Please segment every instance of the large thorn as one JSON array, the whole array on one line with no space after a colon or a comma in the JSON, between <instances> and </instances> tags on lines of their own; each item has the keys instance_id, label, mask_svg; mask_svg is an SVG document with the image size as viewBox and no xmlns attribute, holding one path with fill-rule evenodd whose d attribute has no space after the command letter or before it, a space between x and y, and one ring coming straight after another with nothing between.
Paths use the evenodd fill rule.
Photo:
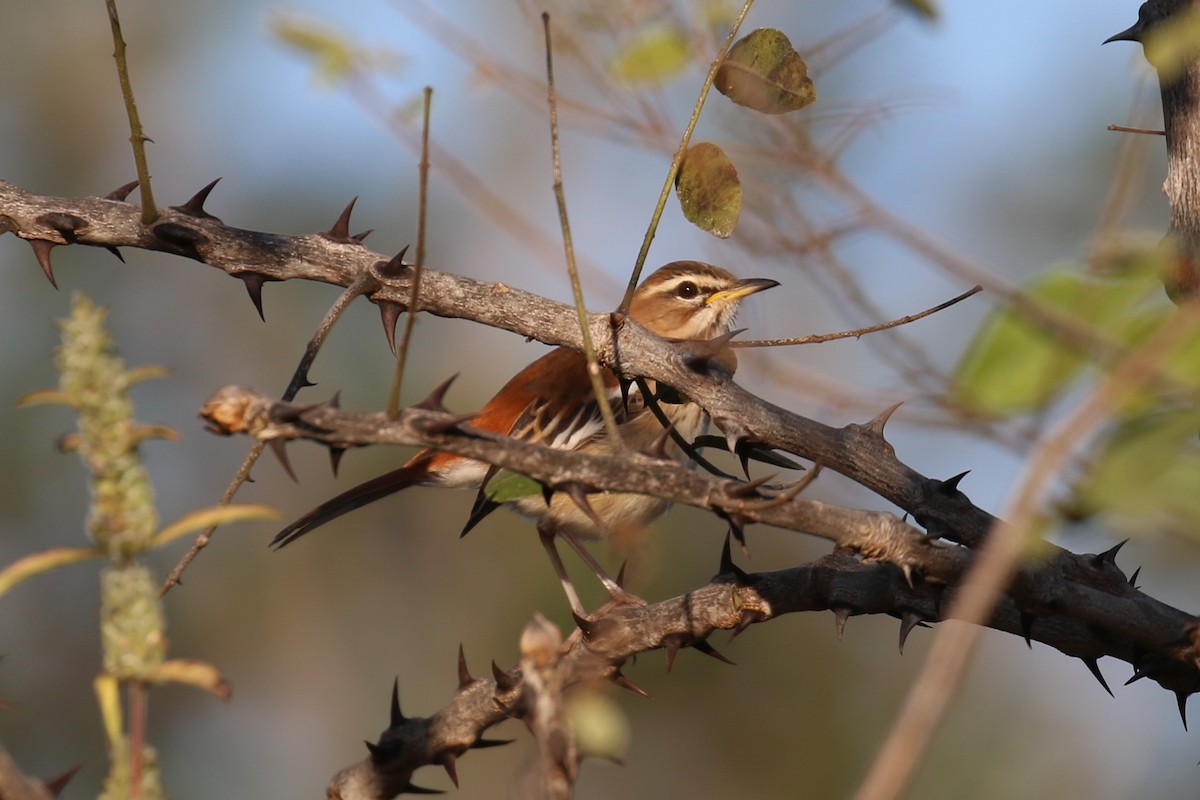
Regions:
<instances>
[{"instance_id":1,"label":"large thorn","mask_svg":"<svg viewBox=\"0 0 1200 800\"><path fill-rule=\"evenodd\" d=\"M400 276L407 268L403 260L408 248L407 245L387 262L377 262L376 271L384 278L395 278Z\"/></svg>"},{"instance_id":2,"label":"large thorn","mask_svg":"<svg viewBox=\"0 0 1200 800\"><path fill-rule=\"evenodd\" d=\"M327 231L320 234L324 237L337 242L346 243L350 242L349 224L351 215L356 202L358 198L357 194L348 204L341 213L331 228Z\"/></svg>"},{"instance_id":3,"label":"large thorn","mask_svg":"<svg viewBox=\"0 0 1200 800\"><path fill-rule=\"evenodd\" d=\"M117 247L109 245L104 245L105 249L113 255L120 261L125 264L125 259Z\"/></svg>"},{"instance_id":4,"label":"large thorn","mask_svg":"<svg viewBox=\"0 0 1200 800\"><path fill-rule=\"evenodd\" d=\"M218 219L209 213L204 208L204 204L212 191L221 178L217 178L208 184L191 197L187 202L180 206L172 207L177 211L194 217L208 219Z\"/></svg>"},{"instance_id":5,"label":"large thorn","mask_svg":"<svg viewBox=\"0 0 1200 800\"><path fill-rule=\"evenodd\" d=\"M607 529L604 522L593 508L587 498L588 491L583 485L577 482L571 482L559 487L594 524L601 530Z\"/></svg>"},{"instance_id":6,"label":"large thorn","mask_svg":"<svg viewBox=\"0 0 1200 800\"><path fill-rule=\"evenodd\" d=\"M1139 10L1138 20L1129 28L1111 36L1102 43L1103 44L1119 41L1141 42L1149 24L1147 4L1143 4Z\"/></svg>"},{"instance_id":7,"label":"large thorn","mask_svg":"<svg viewBox=\"0 0 1200 800\"><path fill-rule=\"evenodd\" d=\"M632 682L618 670L611 676L611 680L617 685L651 700L651 695L647 692Z\"/></svg>"},{"instance_id":8,"label":"large thorn","mask_svg":"<svg viewBox=\"0 0 1200 800\"><path fill-rule=\"evenodd\" d=\"M838 606L833 609L835 616L835 624L838 640L842 640L846 624L851 614L851 609L846 606Z\"/></svg>"},{"instance_id":9,"label":"large thorn","mask_svg":"<svg viewBox=\"0 0 1200 800\"><path fill-rule=\"evenodd\" d=\"M498 690L506 693L516 687L518 680L510 674L500 669L493 659L491 664L493 679L497 686Z\"/></svg>"},{"instance_id":10,"label":"large thorn","mask_svg":"<svg viewBox=\"0 0 1200 800\"><path fill-rule=\"evenodd\" d=\"M708 340L688 340L681 343L681 354L684 365L696 372L706 372L713 361L718 359L726 351L726 347L733 338L743 333L747 329L736 329Z\"/></svg>"},{"instance_id":11,"label":"large thorn","mask_svg":"<svg viewBox=\"0 0 1200 800\"><path fill-rule=\"evenodd\" d=\"M55 289L58 288L53 272L50 256L50 252L58 243L47 240L37 239L30 239L29 242L33 250L38 263L46 277Z\"/></svg>"},{"instance_id":12,"label":"large thorn","mask_svg":"<svg viewBox=\"0 0 1200 800\"><path fill-rule=\"evenodd\" d=\"M658 460L666 460L671 459L666 450L666 445L671 440L672 434L675 429L673 423L663 428L662 430L650 445L646 449L642 451L645 456Z\"/></svg>"},{"instance_id":13,"label":"large thorn","mask_svg":"<svg viewBox=\"0 0 1200 800\"><path fill-rule=\"evenodd\" d=\"M882 438L883 438L885 426L895 412L903 403L903 401L896 403L880 412L878 415L865 424L864 428L870 432Z\"/></svg>"},{"instance_id":14,"label":"large thorn","mask_svg":"<svg viewBox=\"0 0 1200 800\"><path fill-rule=\"evenodd\" d=\"M732 561L731 548L731 533L727 533L722 549L717 576L731 575L736 586L746 586L751 583L748 573L741 569Z\"/></svg>"},{"instance_id":15,"label":"large thorn","mask_svg":"<svg viewBox=\"0 0 1200 800\"><path fill-rule=\"evenodd\" d=\"M377 302L386 339L392 354L396 356L396 342L395 337L396 329L400 315L404 312L404 307L398 303L382 300Z\"/></svg>"},{"instance_id":16,"label":"large thorn","mask_svg":"<svg viewBox=\"0 0 1200 800\"><path fill-rule=\"evenodd\" d=\"M719 661L723 662L732 666L736 666L736 663L723 655L705 640L700 639L691 643L692 648Z\"/></svg>"},{"instance_id":17,"label":"large thorn","mask_svg":"<svg viewBox=\"0 0 1200 800\"><path fill-rule=\"evenodd\" d=\"M1035 619L1034 615L1023 611L1020 614L1020 623L1023 636L1029 649L1032 649L1031 635L1033 626Z\"/></svg>"},{"instance_id":18,"label":"large thorn","mask_svg":"<svg viewBox=\"0 0 1200 800\"><path fill-rule=\"evenodd\" d=\"M732 630L729 641L732 641L746 631L750 626L767 618L763 612L755 610L744 609L741 613L738 621Z\"/></svg>"},{"instance_id":19,"label":"large thorn","mask_svg":"<svg viewBox=\"0 0 1200 800\"><path fill-rule=\"evenodd\" d=\"M460 374L455 373L440 384L422 401L414 406L417 408L445 412L447 410L443 402L448 390Z\"/></svg>"},{"instance_id":20,"label":"large thorn","mask_svg":"<svg viewBox=\"0 0 1200 800\"><path fill-rule=\"evenodd\" d=\"M234 275L242 280L261 320L265 321L263 306L262 293L264 284L269 280L273 280L259 273L248 272Z\"/></svg>"},{"instance_id":21,"label":"large thorn","mask_svg":"<svg viewBox=\"0 0 1200 800\"><path fill-rule=\"evenodd\" d=\"M1098 569L1103 569L1106 563L1116 567L1116 556L1123 547L1130 539L1127 538L1105 551L1091 557L1091 562L1094 567Z\"/></svg>"},{"instance_id":22,"label":"large thorn","mask_svg":"<svg viewBox=\"0 0 1200 800\"><path fill-rule=\"evenodd\" d=\"M78 764L69 768L57 776L44 782L46 788L53 796L57 797L71 780L84 765Z\"/></svg>"},{"instance_id":23,"label":"large thorn","mask_svg":"<svg viewBox=\"0 0 1200 800\"><path fill-rule=\"evenodd\" d=\"M354 235L350 238L361 244L373 231L373 228L370 228Z\"/></svg>"},{"instance_id":24,"label":"large thorn","mask_svg":"<svg viewBox=\"0 0 1200 800\"><path fill-rule=\"evenodd\" d=\"M470 674L465 657L463 645L460 643L458 654L457 668L458 678L458 688L460 691L473 684L475 680Z\"/></svg>"},{"instance_id":25,"label":"large thorn","mask_svg":"<svg viewBox=\"0 0 1200 800\"><path fill-rule=\"evenodd\" d=\"M1141 566L1137 567L1129 577L1128 580L1129 585L1136 590L1140 588L1135 584L1140 574Z\"/></svg>"},{"instance_id":26,"label":"large thorn","mask_svg":"<svg viewBox=\"0 0 1200 800\"><path fill-rule=\"evenodd\" d=\"M394 728L404 723L407 719L402 713L399 701L398 688L398 676L394 681L390 707L390 727Z\"/></svg>"},{"instance_id":27,"label":"large thorn","mask_svg":"<svg viewBox=\"0 0 1200 800\"><path fill-rule=\"evenodd\" d=\"M922 623L921 619L917 614L910 612L906 612L902 614L899 636L899 651L902 656L907 638L913 629Z\"/></svg>"},{"instance_id":28,"label":"large thorn","mask_svg":"<svg viewBox=\"0 0 1200 800\"><path fill-rule=\"evenodd\" d=\"M332 474L336 478L338 474L340 463L346 451L346 448L331 445L328 449Z\"/></svg>"},{"instance_id":29,"label":"large thorn","mask_svg":"<svg viewBox=\"0 0 1200 800\"><path fill-rule=\"evenodd\" d=\"M459 782L456 767L457 756L453 753L445 753L441 758L441 764L456 788L459 788Z\"/></svg>"},{"instance_id":30,"label":"large thorn","mask_svg":"<svg viewBox=\"0 0 1200 800\"><path fill-rule=\"evenodd\" d=\"M1189 694L1186 690L1177 690L1176 693L1177 703L1183 726L1185 731L1187 731L1188 727L1186 712L1186 707Z\"/></svg>"},{"instance_id":31,"label":"large thorn","mask_svg":"<svg viewBox=\"0 0 1200 800\"><path fill-rule=\"evenodd\" d=\"M671 672L676 655L683 645L684 641L684 636L677 634L671 634L663 638L663 646L666 651L667 663L667 671Z\"/></svg>"},{"instance_id":32,"label":"large thorn","mask_svg":"<svg viewBox=\"0 0 1200 800\"><path fill-rule=\"evenodd\" d=\"M484 749L503 746L513 743L513 739L490 739L479 737L470 747L470 749Z\"/></svg>"},{"instance_id":33,"label":"large thorn","mask_svg":"<svg viewBox=\"0 0 1200 800\"><path fill-rule=\"evenodd\" d=\"M1106 681L1101 671L1098 663L1098 659L1094 658L1088 658L1080 657L1089 670L1108 694L1113 697L1115 696Z\"/></svg>"},{"instance_id":34,"label":"large thorn","mask_svg":"<svg viewBox=\"0 0 1200 800\"><path fill-rule=\"evenodd\" d=\"M290 462L286 448L287 440L282 438L274 438L267 441L268 446L290 478L297 483L299 482Z\"/></svg>"},{"instance_id":35,"label":"large thorn","mask_svg":"<svg viewBox=\"0 0 1200 800\"><path fill-rule=\"evenodd\" d=\"M125 201L133 190L139 185L139 180L134 180L115 189L104 196L104 199L121 202Z\"/></svg>"},{"instance_id":36,"label":"large thorn","mask_svg":"<svg viewBox=\"0 0 1200 800\"><path fill-rule=\"evenodd\" d=\"M940 493L947 496L953 497L960 493L958 487L961 482L971 471L967 470L943 481L935 481L935 489Z\"/></svg>"}]
</instances>

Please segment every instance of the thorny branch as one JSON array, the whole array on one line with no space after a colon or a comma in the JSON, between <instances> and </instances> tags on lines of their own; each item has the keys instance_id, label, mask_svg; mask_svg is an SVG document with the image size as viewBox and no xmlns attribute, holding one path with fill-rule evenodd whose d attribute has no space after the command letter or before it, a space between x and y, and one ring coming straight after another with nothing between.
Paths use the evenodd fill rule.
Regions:
<instances>
[{"instance_id":1,"label":"thorny branch","mask_svg":"<svg viewBox=\"0 0 1200 800\"><path fill-rule=\"evenodd\" d=\"M394 423L384 415L344 412L322 405L307 408L275 403L255 393L229 389L220 397L224 429L251 432L261 440L309 438L340 448L376 443L419 444L492 461L562 489L573 482L593 490L652 491L670 499L718 511L737 529L756 521L830 538L838 551L818 563L775 574L769 583L754 575L754 587L782 586L759 621L790 611L833 609L840 624L852 613L888 613L902 619L902 635L920 622L940 620L945 601L995 521L957 489L962 475L944 481L925 477L899 461L882 433L892 408L872 420L836 428L791 413L745 391L712 364L705 343L662 341L629 319L615 326L609 314L590 314L589 321L599 360L628 376L645 376L685 392L709 412L733 445L750 443L791 453L848 476L908 512L923 532L887 514L844 509L801 498L771 498L747 485L693 473L645 454L619 460L544 449L461 427L462 418L427 409L407 408ZM50 253L54 246L75 243L112 248L128 246L186 256L241 278L258 306L265 282L305 279L346 287L371 275L367 297L384 310L409 307L413 270L401 261L369 251L358 239L318 234L290 236L229 227L203 209L209 186L183 205L165 208L154 225L142 224L138 207L123 201L129 186L107 198L69 199L37 195L0 179L0 229L28 240L42 269L52 276ZM1195 618L1137 590L1115 564L1116 548L1097 556L1079 555L1047 545L1045 562L1021 569L988 624L995 628L1041 641L1082 660L1100 678L1097 660L1106 654L1133 664L1135 678L1149 677L1177 694L1181 707L1200 687L1200 626ZM413 310L472 320L558 345L581 348L580 328L573 308L508 287L426 269ZM661 625L642 637L634 649L606 652L609 673L630 654L655 647L669 647ZM629 641L624 615L648 614L651 609L618 609L620 640ZM425 754L423 763L444 763L445 747ZM725 599L722 612L753 607ZM707 595L701 590L678 602L694 604ZM504 715L476 724L475 734ZM712 627L736 628L743 617L733 622Z\"/></svg>"}]
</instances>

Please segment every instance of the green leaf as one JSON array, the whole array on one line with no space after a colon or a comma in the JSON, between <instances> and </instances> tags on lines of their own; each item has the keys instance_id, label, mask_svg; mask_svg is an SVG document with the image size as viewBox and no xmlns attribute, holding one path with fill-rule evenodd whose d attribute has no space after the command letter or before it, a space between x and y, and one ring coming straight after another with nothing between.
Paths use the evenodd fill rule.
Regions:
<instances>
[{"instance_id":1,"label":"green leaf","mask_svg":"<svg viewBox=\"0 0 1200 800\"><path fill-rule=\"evenodd\" d=\"M776 29L762 28L751 32L734 44L715 76L714 86L734 103L768 114L780 114L798 110L814 103L817 98L815 87L807 72L807 66L784 33Z\"/></svg>"},{"instance_id":2,"label":"green leaf","mask_svg":"<svg viewBox=\"0 0 1200 800\"><path fill-rule=\"evenodd\" d=\"M628 83L664 83L677 75L690 64L689 44L685 32L676 26L657 25L643 29L619 48L611 61L609 69L613 76Z\"/></svg>"},{"instance_id":3,"label":"green leaf","mask_svg":"<svg viewBox=\"0 0 1200 800\"><path fill-rule=\"evenodd\" d=\"M1001 415L1045 408L1080 375L1088 360L1074 348L1026 318L1019 310L1009 308L998 311L982 326L960 362L954 377L954 390L960 400L980 412ZM1147 312L1142 308L1149 296L1161 294L1156 281L1149 272L1138 272L1115 279L1099 280L1073 272L1057 271L1037 278L1027 289L1029 295L1053 311L1064 312L1106 334L1132 345L1147 333L1161 316L1161 310Z\"/></svg>"},{"instance_id":4,"label":"green leaf","mask_svg":"<svg viewBox=\"0 0 1200 800\"><path fill-rule=\"evenodd\" d=\"M542 490L541 484L525 475L507 470L501 470L488 484L485 490L485 495L491 500L497 503L503 503L513 501L527 496L540 495Z\"/></svg>"},{"instance_id":5,"label":"green leaf","mask_svg":"<svg viewBox=\"0 0 1200 800\"><path fill-rule=\"evenodd\" d=\"M95 547L78 547L76 548L56 548L29 555L13 563L0 572L0 596L4 595L16 585L39 574L61 566L101 557L103 552Z\"/></svg>"},{"instance_id":6,"label":"green leaf","mask_svg":"<svg viewBox=\"0 0 1200 800\"><path fill-rule=\"evenodd\" d=\"M150 544L151 548L159 547L191 532L202 530L212 526L250 520L275 520L281 517L280 512L270 506L258 504L235 504L237 505L214 506L192 512L188 514L154 534Z\"/></svg>"},{"instance_id":7,"label":"green leaf","mask_svg":"<svg viewBox=\"0 0 1200 800\"><path fill-rule=\"evenodd\" d=\"M736 169L718 146L703 142L689 147L676 177L675 187L685 218L703 230L721 238L728 238L733 234L740 212L742 192Z\"/></svg>"}]
</instances>

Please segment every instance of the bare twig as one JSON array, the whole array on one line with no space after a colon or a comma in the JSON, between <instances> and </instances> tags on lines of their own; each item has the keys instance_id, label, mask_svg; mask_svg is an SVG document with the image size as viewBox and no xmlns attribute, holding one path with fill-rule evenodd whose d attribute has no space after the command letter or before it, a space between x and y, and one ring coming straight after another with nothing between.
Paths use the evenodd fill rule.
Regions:
<instances>
[{"instance_id":1,"label":"bare twig","mask_svg":"<svg viewBox=\"0 0 1200 800\"><path fill-rule=\"evenodd\" d=\"M1124 126L1115 124L1109 124L1106 129L1111 131L1162 136L1166 135L1165 130L1157 129L1150 129Z\"/></svg>"},{"instance_id":2,"label":"bare twig","mask_svg":"<svg viewBox=\"0 0 1200 800\"><path fill-rule=\"evenodd\" d=\"M979 284L971 289L951 299L920 312L879 324L831 334L821 334L783 339L732 341L729 346L736 348L769 347L817 343L846 338L857 338L867 334L898 327L934 314L954 305L976 294L983 289Z\"/></svg>"},{"instance_id":3,"label":"bare twig","mask_svg":"<svg viewBox=\"0 0 1200 800\"><path fill-rule=\"evenodd\" d=\"M132 147L138 178L138 186L141 199L143 224L149 225L157 220L158 214L151 188L151 181L144 144L149 141L142 129L130 78L126 56L126 44L123 38L115 0L106 0L114 44L114 57L125 106L130 126L130 142Z\"/></svg>"}]
</instances>

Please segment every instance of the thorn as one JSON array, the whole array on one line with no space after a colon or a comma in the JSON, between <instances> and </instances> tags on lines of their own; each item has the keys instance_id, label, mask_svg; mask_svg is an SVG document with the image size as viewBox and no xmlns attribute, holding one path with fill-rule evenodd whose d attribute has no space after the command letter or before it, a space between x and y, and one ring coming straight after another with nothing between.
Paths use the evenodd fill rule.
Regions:
<instances>
[{"instance_id":1,"label":"thorn","mask_svg":"<svg viewBox=\"0 0 1200 800\"><path fill-rule=\"evenodd\" d=\"M335 478L337 477L340 463L347 449L340 447L330 445L328 449L332 474Z\"/></svg>"},{"instance_id":2,"label":"thorn","mask_svg":"<svg viewBox=\"0 0 1200 800\"><path fill-rule=\"evenodd\" d=\"M917 614L910 612L905 612L902 616L899 637L899 648L901 655L903 654L905 643L912 630L922 621Z\"/></svg>"},{"instance_id":3,"label":"thorn","mask_svg":"<svg viewBox=\"0 0 1200 800\"><path fill-rule=\"evenodd\" d=\"M730 575L734 580L735 585L742 586L746 586L751 583L748 573L741 569L732 561L731 548L731 534L727 533L722 550L717 576Z\"/></svg>"},{"instance_id":4,"label":"thorn","mask_svg":"<svg viewBox=\"0 0 1200 800\"><path fill-rule=\"evenodd\" d=\"M401 304L390 301L377 301L386 338L392 354L396 356L396 349L395 334L398 321L404 309Z\"/></svg>"},{"instance_id":5,"label":"thorn","mask_svg":"<svg viewBox=\"0 0 1200 800\"><path fill-rule=\"evenodd\" d=\"M117 247L108 245L105 245L105 249L107 250L119 260L123 263L125 263L125 259Z\"/></svg>"},{"instance_id":6,"label":"thorn","mask_svg":"<svg viewBox=\"0 0 1200 800\"><path fill-rule=\"evenodd\" d=\"M732 666L736 666L736 663L721 654L710 644L705 640L700 639L692 643L691 647L702 653Z\"/></svg>"},{"instance_id":7,"label":"thorn","mask_svg":"<svg viewBox=\"0 0 1200 800\"><path fill-rule=\"evenodd\" d=\"M361 244L373 231L375 229L371 228L372 229L367 229L357 234L355 234L350 238Z\"/></svg>"},{"instance_id":8,"label":"thorn","mask_svg":"<svg viewBox=\"0 0 1200 800\"><path fill-rule=\"evenodd\" d=\"M1020 624L1023 636L1029 649L1032 649L1031 635L1035 616L1023 610L1020 614Z\"/></svg>"},{"instance_id":9,"label":"thorn","mask_svg":"<svg viewBox=\"0 0 1200 800\"><path fill-rule=\"evenodd\" d=\"M269 280L266 276L258 273L245 273L234 276L243 280L249 295L261 320L265 321L265 317L263 309L262 292L264 284Z\"/></svg>"},{"instance_id":10,"label":"thorn","mask_svg":"<svg viewBox=\"0 0 1200 800\"><path fill-rule=\"evenodd\" d=\"M970 472L970 469L943 481L934 481L936 491L946 496L953 497L959 493L958 487L960 483Z\"/></svg>"},{"instance_id":11,"label":"thorn","mask_svg":"<svg viewBox=\"0 0 1200 800\"><path fill-rule=\"evenodd\" d=\"M456 788L459 788L459 782L456 767L457 756L453 753L446 753L441 759L441 764Z\"/></svg>"},{"instance_id":12,"label":"thorn","mask_svg":"<svg viewBox=\"0 0 1200 800\"><path fill-rule=\"evenodd\" d=\"M298 479L290 463L286 448L287 440L282 438L269 439L267 443L271 451L276 457L285 471L294 482L298 483Z\"/></svg>"},{"instance_id":13,"label":"thorn","mask_svg":"<svg viewBox=\"0 0 1200 800\"><path fill-rule=\"evenodd\" d=\"M1148 671L1143 671L1140 667L1135 667L1133 675L1126 681L1124 685L1127 686L1141 679L1148 677L1149 673Z\"/></svg>"},{"instance_id":14,"label":"thorn","mask_svg":"<svg viewBox=\"0 0 1200 800\"><path fill-rule=\"evenodd\" d=\"M470 747L470 749L484 749L503 746L513 743L513 739L490 739L479 737Z\"/></svg>"},{"instance_id":15,"label":"thorn","mask_svg":"<svg viewBox=\"0 0 1200 800\"><path fill-rule=\"evenodd\" d=\"M408 719L402 714L399 701L398 690L398 676L394 681L390 707L390 728L396 728Z\"/></svg>"},{"instance_id":16,"label":"thorn","mask_svg":"<svg viewBox=\"0 0 1200 800\"><path fill-rule=\"evenodd\" d=\"M736 454L739 460L740 465L744 474L749 481L750 477L749 469L750 453L750 443L746 440L742 440L738 442L738 449Z\"/></svg>"},{"instance_id":17,"label":"thorn","mask_svg":"<svg viewBox=\"0 0 1200 800\"><path fill-rule=\"evenodd\" d=\"M1142 566L1137 567L1128 579L1129 585L1135 589L1135 590L1139 588L1136 584L1136 581L1140 573Z\"/></svg>"},{"instance_id":18,"label":"thorn","mask_svg":"<svg viewBox=\"0 0 1200 800\"><path fill-rule=\"evenodd\" d=\"M907 585L910 590L915 590L912 565L906 562L899 566L905 579Z\"/></svg>"},{"instance_id":19,"label":"thorn","mask_svg":"<svg viewBox=\"0 0 1200 800\"><path fill-rule=\"evenodd\" d=\"M459 690L463 690L476 681L469 672L465 657L463 645L460 643L458 654L457 670L458 672Z\"/></svg>"},{"instance_id":20,"label":"thorn","mask_svg":"<svg viewBox=\"0 0 1200 800\"><path fill-rule=\"evenodd\" d=\"M1186 690L1177 690L1176 692L1177 704L1185 732L1188 728L1186 712L1186 707L1189 694Z\"/></svg>"},{"instance_id":21,"label":"thorn","mask_svg":"<svg viewBox=\"0 0 1200 800\"><path fill-rule=\"evenodd\" d=\"M467 521L460 533L460 538L464 537L484 519L502 505L487 496L487 487L492 478L499 469L493 465L488 471L481 483Z\"/></svg>"},{"instance_id":22,"label":"thorn","mask_svg":"<svg viewBox=\"0 0 1200 800\"><path fill-rule=\"evenodd\" d=\"M397 278L405 271L406 267L403 260L408 248L407 245L387 262L381 262L377 264L376 269L382 278Z\"/></svg>"},{"instance_id":23,"label":"thorn","mask_svg":"<svg viewBox=\"0 0 1200 800\"><path fill-rule=\"evenodd\" d=\"M1146 6L1144 4L1139 10L1138 20L1131 27L1112 36L1105 40L1102 44L1107 44L1113 42L1120 41L1141 42L1148 26L1148 22Z\"/></svg>"},{"instance_id":24,"label":"thorn","mask_svg":"<svg viewBox=\"0 0 1200 800\"><path fill-rule=\"evenodd\" d=\"M1112 697L1116 697L1108 685L1101 671L1098 663L1098 659L1094 658L1088 658L1080 657L1089 670L1108 694Z\"/></svg>"},{"instance_id":25,"label":"thorn","mask_svg":"<svg viewBox=\"0 0 1200 800\"><path fill-rule=\"evenodd\" d=\"M687 340L681 343L681 354L684 365L696 372L703 372L707 371L711 363L721 355L730 341L747 330L743 328L733 330L709 340Z\"/></svg>"},{"instance_id":26,"label":"thorn","mask_svg":"<svg viewBox=\"0 0 1200 800\"><path fill-rule=\"evenodd\" d=\"M517 686L517 679L500 669L493 660L491 664L494 681L501 692L508 692Z\"/></svg>"},{"instance_id":27,"label":"thorn","mask_svg":"<svg viewBox=\"0 0 1200 800\"><path fill-rule=\"evenodd\" d=\"M648 699L652 699L650 694L633 683L618 670L610 679L617 685L629 690Z\"/></svg>"},{"instance_id":28,"label":"thorn","mask_svg":"<svg viewBox=\"0 0 1200 800\"><path fill-rule=\"evenodd\" d=\"M222 178L217 178L201 189L186 202L181 206L171 207L176 210L187 215L199 218L210 219L218 219L206 211L203 206L213 189Z\"/></svg>"},{"instance_id":29,"label":"thorn","mask_svg":"<svg viewBox=\"0 0 1200 800\"><path fill-rule=\"evenodd\" d=\"M460 373L455 373L436 387L424 400L414 406L417 408L445 412L447 410L443 403L444 398L448 390L457 378Z\"/></svg>"},{"instance_id":30,"label":"thorn","mask_svg":"<svg viewBox=\"0 0 1200 800\"><path fill-rule=\"evenodd\" d=\"M626 574L627 560L624 560L619 569L618 574L615 579L615 582L618 587L624 589Z\"/></svg>"},{"instance_id":31,"label":"thorn","mask_svg":"<svg viewBox=\"0 0 1200 800\"><path fill-rule=\"evenodd\" d=\"M885 426L895 412L904 402L900 401L885 409L879 414L868 422L864 426L868 431L882 438L883 438Z\"/></svg>"},{"instance_id":32,"label":"thorn","mask_svg":"<svg viewBox=\"0 0 1200 800\"><path fill-rule=\"evenodd\" d=\"M1090 560L1093 566L1098 569L1103 569L1106 564L1110 564L1116 567L1116 557L1120 550L1130 540L1127 538L1105 551L1096 555L1092 556Z\"/></svg>"},{"instance_id":33,"label":"thorn","mask_svg":"<svg viewBox=\"0 0 1200 800\"><path fill-rule=\"evenodd\" d=\"M666 651L667 661L667 671L671 672L676 655L683 645L683 636L676 634L670 634L664 638L663 646Z\"/></svg>"},{"instance_id":34,"label":"thorn","mask_svg":"<svg viewBox=\"0 0 1200 800\"><path fill-rule=\"evenodd\" d=\"M765 615L761 611L747 609L742 611L738 622L732 630L730 638L731 642L752 625L765 619Z\"/></svg>"},{"instance_id":35,"label":"thorn","mask_svg":"<svg viewBox=\"0 0 1200 800\"><path fill-rule=\"evenodd\" d=\"M846 623L851 615L851 608L844 606L839 606L834 609L835 617L835 626L837 633L838 640L842 641Z\"/></svg>"},{"instance_id":36,"label":"thorn","mask_svg":"<svg viewBox=\"0 0 1200 800\"><path fill-rule=\"evenodd\" d=\"M358 198L357 194L348 204L341 213L331 228L327 231L319 235L337 242L345 243L349 243L350 239L349 228L349 223L352 211Z\"/></svg>"},{"instance_id":37,"label":"thorn","mask_svg":"<svg viewBox=\"0 0 1200 800\"><path fill-rule=\"evenodd\" d=\"M57 797L76 774L82 768L83 764L78 764L69 768L57 776L44 782L46 788L53 796Z\"/></svg>"},{"instance_id":38,"label":"thorn","mask_svg":"<svg viewBox=\"0 0 1200 800\"><path fill-rule=\"evenodd\" d=\"M35 257L43 272L54 288L58 288L53 272L50 257L50 250L59 244L48 240L38 239L30 239L29 243L34 251Z\"/></svg>"},{"instance_id":39,"label":"thorn","mask_svg":"<svg viewBox=\"0 0 1200 800\"><path fill-rule=\"evenodd\" d=\"M549 508L554 494L554 489L547 484L543 483L539 483L541 488L544 501Z\"/></svg>"},{"instance_id":40,"label":"thorn","mask_svg":"<svg viewBox=\"0 0 1200 800\"><path fill-rule=\"evenodd\" d=\"M664 427L649 447L642 452L648 457L659 460L667 460L671 458L666 451L666 445L671 439L672 432L675 430L674 423Z\"/></svg>"},{"instance_id":41,"label":"thorn","mask_svg":"<svg viewBox=\"0 0 1200 800\"><path fill-rule=\"evenodd\" d=\"M140 183L137 179L116 188L103 197L105 199L115 201L125 201L129 195Z\"/></svg>"},{"instance_id":42,"label":"thorn","mask_svg":"<svg viewBox=\"0 0 1200 800\"><path fill-rule=\"evenodd\" d=\"M622 409L626 416L628 416L629 406L629 392L630 388L634 383L634 381L623 376L619 376L618 381L622 404Z\"/></svg>"},{"instance_id":43,"label":"thorn","mask_svg":"<svg viewBox=\"0 0 1200 800\"><path fill-rule=\"evenodd\" d=\"M588 493L584 486L577 482L571 482L561 487L561 490L565 492L581 511L583 511L596 526L601 530L607 529L604 523L592 507L587 498Z\"/></svg>"},{"instance_id":44,"label":"thorn","mask_svg":"<svg viewBox=\"0 0 1200 800\"><path fill-rule=\"evenodd\" d=\"M753 497L757 498L762 496L757 492L762 486L777 477L777 472L773 474L761 477L757 479L737 483L730 486L723 487L724 493L727 497L736 499L740 498Z\"/></svg>"},{"instance_id":45,"label":"thorn","mask_svg":"<svg viewBox=\"0 0 1200 800\"><path fill-rule=\"evenodd\" d=\"M575 623L581 632L585 640L591 638L595 631L596 626L591 620L587 619L572 611L572 616Z\"/></svg>"}]
</instances>

